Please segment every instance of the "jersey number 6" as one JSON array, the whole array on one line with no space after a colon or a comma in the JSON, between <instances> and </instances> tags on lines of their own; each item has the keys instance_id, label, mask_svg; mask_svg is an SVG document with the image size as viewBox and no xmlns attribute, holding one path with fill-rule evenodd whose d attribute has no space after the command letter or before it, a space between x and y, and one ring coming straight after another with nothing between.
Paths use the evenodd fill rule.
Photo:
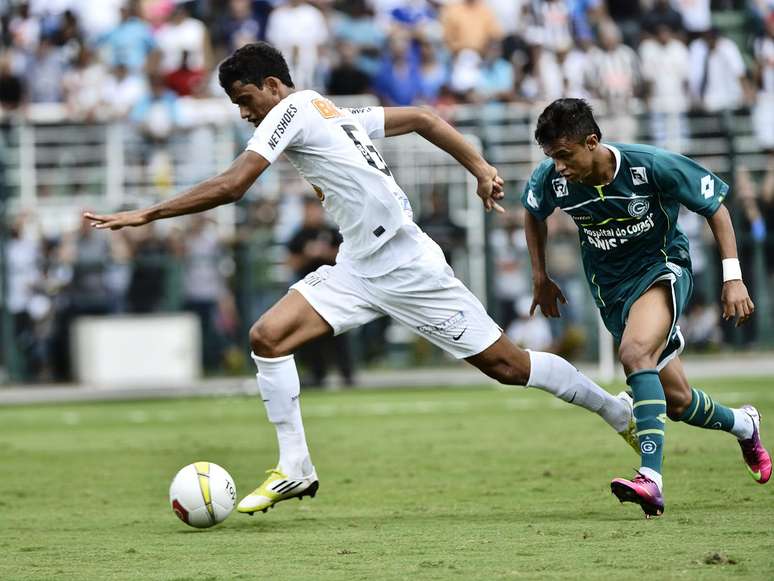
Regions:
<instances>
[{"instance_id":1,"label":"jersey number 6","mask_svg":"<svg viewBox=\"0 0 774 581\"><path fill-rule=\"evenodd\" d=\"M386 175L391 177L392 175L387 165L374 146L372 145L365 146L357 137L358 130L357 126L346 124L341 126L366 160L368 164Z\"/></svg>"}]
</instances>

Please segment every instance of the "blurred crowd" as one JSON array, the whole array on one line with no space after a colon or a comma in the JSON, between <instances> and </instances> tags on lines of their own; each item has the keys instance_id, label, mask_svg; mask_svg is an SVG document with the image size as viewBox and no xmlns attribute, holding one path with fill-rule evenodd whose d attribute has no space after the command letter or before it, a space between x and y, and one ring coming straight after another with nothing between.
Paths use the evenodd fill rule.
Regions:
<instances>
[{"instance_id":1,"label":"blurred crowd","mask_svg":"<svg viewBox=\"0 0 774 581\"><path fill-rule=\"evenodd\" d=\"M176 98L222 96L213 74L218 61L245 43L266 39L286 54L296 86L321 90L333 95L375 94L387 105L426 103L439 106L495 100L531 102L567 96L591 97L608 103L613 109L627 110L636 99L655 113L653 123L663 132L680 120L669 115L697 108L712 111L751 105L774 92L771 63L774 39L774 3L770 0L231 0L225 1L123 0L5 0L0 3L0 104L5 111L22 111L27 103L64 103L73 118L93 119L127 117L154 127L158 118L174 124ZM744 24L733 40L713 25L712 10L729 11L744 17Z\"/></svg>"}]
</instances>

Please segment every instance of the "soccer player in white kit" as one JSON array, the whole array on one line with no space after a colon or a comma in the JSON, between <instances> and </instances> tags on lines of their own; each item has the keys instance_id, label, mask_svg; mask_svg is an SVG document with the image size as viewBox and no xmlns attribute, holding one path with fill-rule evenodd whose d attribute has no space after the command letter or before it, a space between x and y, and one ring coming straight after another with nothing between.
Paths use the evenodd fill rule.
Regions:
<instances>
[{"instance_id":1,"label":"soccer player in white kit","mask_svg":"<svg viewBox=\"0 0 774 581\"><path fill-rule=\"evenodd\" d=\"M244 118L257 127L245 150L227 170L170 199L144 209L105 215L85 214L96 228L116 230L126 226L139 226L158 219L199 212L240 199L257 178L283 153L310 184L341 231L343 239L335 266L323 266L297 283L250 328L250 342L260 390L269 421L276 426L280 459L265 481L237 505L240 512L265 511L281 500L315 495L320 484L306 442L299 401L300 387L293 354L301 345L325 334L345 332L387 314L457 358L464 359L503 384L536 387L598 414L631 444L636 446L630 401L626 395L612 396L555 354L522 350L510 342L473 294L454 275L439 247L413 221L411 205L370 139L416 132L451 155L478 179L477 191L486 210L502 210L496 201L503 199L502 178L459 133L429 110L411 107L343 109L312 90L295 90L285 60L277 50L264 42L243 46L219 66L219 81Z\"/></svg>"}]
</instances>

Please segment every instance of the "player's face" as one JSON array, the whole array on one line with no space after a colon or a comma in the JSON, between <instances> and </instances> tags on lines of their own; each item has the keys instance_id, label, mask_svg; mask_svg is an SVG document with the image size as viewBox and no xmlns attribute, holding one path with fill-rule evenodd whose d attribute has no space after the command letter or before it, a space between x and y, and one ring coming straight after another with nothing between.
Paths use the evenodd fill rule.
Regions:
<instances>
[{"instance_id":1,"label":"player's face","mask_svg":"<svg viewBox=\"0 0 774 581\"><path fill-rule=\"evenodd\" d=\"M281 99L278 82L274 77L269 77L264 80L263 86L259 88L253 84L244 84L239 81L234 82L228 94L232 102L239 107L241 117L257 127L270 111Z\"/></svg>"},{"instance_id":2,"label":"player's face","mask_svg":"<svg viewBox=\"0 0 774 581\"><path fill-rule=\"evenodd\" d=\"M581 141L565 138L561 138L554 142L543 146L544 154L553 159L556 170L562 177L572 182L580 182L589 177L593 168L593 153L598 143L597 135L592 135Z\"/></svg>"}]
</instances>

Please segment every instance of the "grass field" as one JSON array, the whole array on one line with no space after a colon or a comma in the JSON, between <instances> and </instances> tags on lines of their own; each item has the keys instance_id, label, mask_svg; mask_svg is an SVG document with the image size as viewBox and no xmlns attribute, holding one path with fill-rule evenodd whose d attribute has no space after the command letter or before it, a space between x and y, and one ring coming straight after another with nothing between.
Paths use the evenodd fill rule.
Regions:
<instances>
[{"instance_id":1,"label":"grass field","mask_svg":"<svg viewBox=\"0 0 774 581\"><path fill-rule=\"evenodd\" d=\"M647 522L636 505L619 505L608 491L610 478L631 475L638 458L601 420L540 393L472 387L468 389L402 390L303 394L307 433L322 485L316 499L284 502L272 511L252 517L235 513L219 527L200 531L186 527L172 514L167 501L168 484L179 467L196 460L213 460L230 470L241 496L252 490L275 460L275 438L258 398L227 398L121 403L33 406L0 409L0 456L4 460L0 487L0 579L274 579L278 580L423 579L774 579L774 482L760 487L747 475L732 436L673 424L668 425L665 517ZM764 436L774 446L774 379L700 383L719 400L735 404L754 401L764 415Z\"/></svg>"}]
</instances>

